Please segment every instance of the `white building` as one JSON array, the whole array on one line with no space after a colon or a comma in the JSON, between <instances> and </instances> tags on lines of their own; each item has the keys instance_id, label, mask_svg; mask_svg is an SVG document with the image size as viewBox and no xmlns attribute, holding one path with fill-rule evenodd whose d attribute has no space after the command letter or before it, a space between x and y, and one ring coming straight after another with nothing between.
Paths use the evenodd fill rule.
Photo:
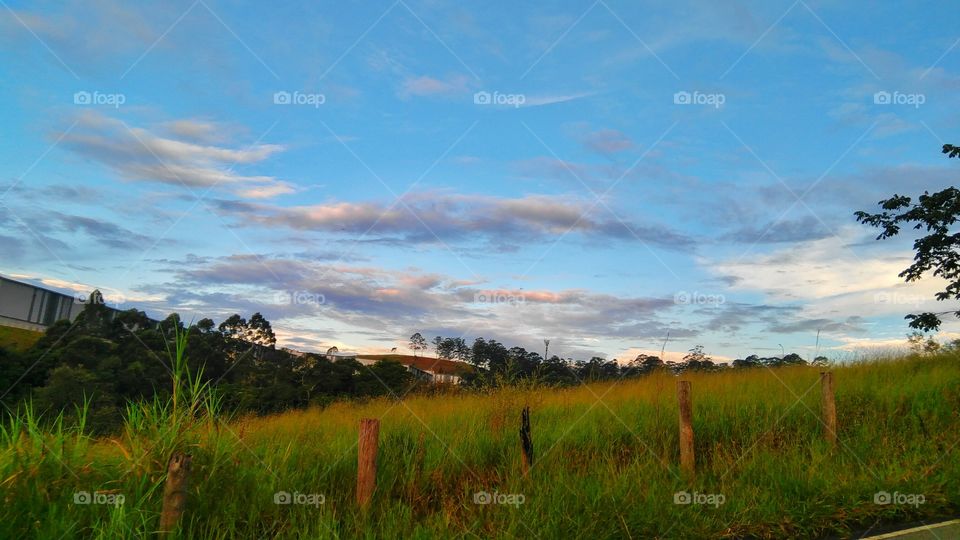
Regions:
<instances>
[{"instance_id":1,"label":"white building","mask_svg":"<svg viewBox=\"0 0 960 540\"><path fill-rule=\"evenodd\" d=\"M357 360L358 354L354 352L338 351L332 351L334 352L329 352L325 355L327 359L331 361L346 360Z\"/></svg>"},{"instance_id":2,"label":"white building","mask_svg":"<svg viewBox=\"0 0 960 540\"><path fill-rule=\"evenodd\" d=\"M17 327L41 332L57 321L64 319L73 321L83 310L84 304L75 297L0 276L0 325Z\"/></svg>"}]
</instances>

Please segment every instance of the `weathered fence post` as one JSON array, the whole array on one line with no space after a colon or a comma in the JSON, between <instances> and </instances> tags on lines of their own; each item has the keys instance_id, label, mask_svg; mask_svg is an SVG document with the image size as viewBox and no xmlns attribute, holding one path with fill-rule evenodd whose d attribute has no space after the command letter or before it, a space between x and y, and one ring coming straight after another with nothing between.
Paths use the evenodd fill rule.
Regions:
<instances>
[{"instance_id":1,"label":"weathered fence post","mask_svg":"<svg viewBox=\"0 0 960 540\"><path fill-rule=\"evenodd\" d=\"M181 452L174 452L168 462L167 473L163 495L163 503L159 526L159 530L162 534L174 532L186 507L192 457Z\"/></svg>"},{"instance_id":2,"label":"weathered fence post","mask_svg":"<svg viewBox=\"0 0 960 540\"><path fill-rule=\"evenodd\" d=\"M821 401L823 421L825 428L825 438L832 446L836 446L837 442L837 421L834 388L833 372L820 372L821 388Z\"/></svg>"},{"instance_id":3,"label":"weathered fence post","mask_svg":"<svg viewBox=\"0 0 960 540\"><path fill-rule=\"evenodd\" d=\"M530 411L529 406L525 406L522 411L521 416L521 426L519 432L521 442L523 475L526 476L533 465L534 461L534 451L533 447L530 423Z\"/></svg>"},{"instance_id":4,"label":"weathered fence post","mask_svg":"<svg viewBox=\"0 0 960 540\"><path fill-rule=\"evenodd\" d=\"M370 503L376 484L377 458L379 429L380 423L378 419L361 419L360 423L358 453L357 502L360 507L365 507Z\"/></svg>"},{"instance_id":5,"label":"weathered fence post","mask_svg":"<svg viewBox=\"0 0 960 540\"><path fill-rule=\"evenodd\" d=\"M695 473L694 436L692 421L692 409L691 386L690 381L677 381L677 391L679 407L679 436L680 458L681 470L688 476L693 477Z\"/></svg>"}]
</instances>

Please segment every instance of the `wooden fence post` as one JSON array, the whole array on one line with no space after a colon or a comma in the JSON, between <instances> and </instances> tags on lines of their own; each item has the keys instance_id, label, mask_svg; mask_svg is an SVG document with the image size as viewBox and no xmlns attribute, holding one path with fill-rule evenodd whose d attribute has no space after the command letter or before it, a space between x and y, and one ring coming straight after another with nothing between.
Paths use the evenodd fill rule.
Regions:
<instances>
[{"instance_id":1,"label":"wooden fence post","mask_svg":"<svg viewBox=\"0 0 960 540\"><path fill-rule=\"evenodd\" d=\"M837 444L837 421L834 388L833 372L820 372L821 388L821 401L823 421L825 428L825 438L834 448Z\"/></svg>"},{"instance_id":2,"label":"wooden fence post","mask_svg":"<svg viewBox=\"0 0 960 540\"><path fill-rule=\"evenodd\" d=\"M159 526L160 535L174 532L186 507L192 457L181 452L174 452L168 462L167 473L163 495L163 503Z\"/></svg>"},{"instance_id":3,"label":"wooden fence post","mask_svg":"<svg viewBox=\"0 0 960 540\"><path fill-rule=\"evenodd\" d=\"M371 500L376 484L377 458L379 429L380 423L378 419L361 419L360 423L358 453L357 502L361 508L367 507Z\"/></svg>"},{"instance_id":4,"label":"wooden fence post","mask_svg":"<svg viewBox=\"0 0 960 540\"><path fill-rule=\"evenodd\" d=\"M529 406L525 406L522 411L521 416L521 426L519 432L521 442L523 475L527 475L534 463L534 451L533 447L530 423L530 411Z\"/></svg>"},{"instance_id":5,"label":"wooden fence post","mask_svg":"<svg viewBox=\"0 0 960 540\"><path fill-rule=\"evenodd\" d=\"M677 391L679 407L679 436L680 458L681 470L690 477L694 477L695 471L694 436L692 421L692 409L691 386L690 381L677 381Z\"/></svg>"}]
</instances>

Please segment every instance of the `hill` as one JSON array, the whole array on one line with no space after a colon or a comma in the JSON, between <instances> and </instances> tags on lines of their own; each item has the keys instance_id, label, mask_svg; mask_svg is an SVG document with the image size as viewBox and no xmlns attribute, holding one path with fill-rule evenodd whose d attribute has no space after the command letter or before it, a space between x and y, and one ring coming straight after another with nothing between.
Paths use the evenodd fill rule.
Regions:
<instances>
[{"instance_id":1,"label":"hill","mask_svg":"<svg viewBox=\"0 0 960 540\"><path fill-rule=\"evenodd\" d=\"M563 389L513 387L445 395L335 403L325 408L227 420L193 415L169 421L157 407L138 408L122 434L95 440L23 417L0 429L0 473L5 503L0 510L0 537L138 537L157 529L166 460L175 447L193 454L193 469L183 526L190 538L814 538L848 534L886 523L908 522L955 514L960 508L960 356L944 355L834 367L840 443L835 449L825 441L820 416L819 369L805 366L686 374L693 387L696 476L684 477L678 466L676 377L664 372L619 383L604 382ZM377 486L371 507L362 512L355 504L358 424L361 418L380 418ZM530 405L535 463L526 477L522 473L518 432L520 410ZM74 504L77 492L124 495L123 505Z\"/></svg>"},{"instance_id":2,"label":"hill","mask_svg":"<svg viewBox=\"0 0 960 540\"><path fill-rule=\"evenodd\" d=\"M29 348L40 339L44 335L42 333L14 327L4 326L0 326L0 347L18 351L23 351Z\"/></svg>"}]
</instances>

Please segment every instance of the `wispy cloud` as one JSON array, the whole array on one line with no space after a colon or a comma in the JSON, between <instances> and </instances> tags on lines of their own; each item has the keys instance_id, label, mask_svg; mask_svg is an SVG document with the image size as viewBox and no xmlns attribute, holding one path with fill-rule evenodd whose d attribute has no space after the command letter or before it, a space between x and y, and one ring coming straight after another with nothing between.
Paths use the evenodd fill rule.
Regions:
<instances>
[{"instance_id":1,"label":"wispy cloud","mask_svg":"<svg viewBox=\"0 0 960 540\"><path fill-rule=\"evenodd\" d=\"M658 223L629 223L590 209L595 206L589 201L564 197L535 195L513 198L435 192L410 194L394 205L377 202L336 202L304 206L284 206L224 200L213 201L217 209L224 215L238 218L238 223L350 235L367 234L368 238L394 238L412 242L434 242L438 238L445 240L486 238L490 242L513 241L529 241L571 233L585 237L597 237L633 242L639 240L671 250L684 250L693 247L693 239Z\"/></svg>"},{"instance_id":2,"label":"wispy cloud","mask_svg":"<svg viewBox=\"0 0 960 540\"><path fill-rule=\"evenodd\" d=\"M267 175L246 176L233 171L236 166L257 164L284 150L284 146L273 144L256 144L234 148L185 141L158 135L149 129L131 126L120 120L92 112L82 114L76 127L61 137L63 145L108 167L127 180L156 182L193 188L217 188L232 191L241 197L264 198L294 192L292 184ZM210 136L215 127L180 121L172 130L192 133L194 139L198 135Z\"/></svg>"}]
</instances>

